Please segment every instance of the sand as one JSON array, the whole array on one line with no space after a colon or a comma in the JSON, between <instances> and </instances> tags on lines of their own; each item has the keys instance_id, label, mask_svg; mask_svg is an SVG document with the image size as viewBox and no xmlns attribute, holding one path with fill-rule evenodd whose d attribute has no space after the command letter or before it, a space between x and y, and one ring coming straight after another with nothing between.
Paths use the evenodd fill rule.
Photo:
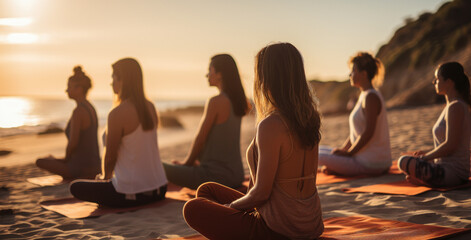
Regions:
<instances>
[{"instance_id":1,"label":"sand","mask_svg":"<svg viewBox=\"0 0 471 240\"><path fill-rule=\"evenodd\" d=\"M183 203L177 202L167 205L163 208L155 208L117 214L111 214L89 219L70 219L40 207L39 202L57 198L70 197L67 184L49 187L38 187L25 181L26 178L48 175L45 171L36 168L33 163L36 158L50 153L57 155L63 154L66 139L61 133L41 136L19 136L0 139L0 149L8 149L14 151L6 156L0 156L0 187L7 187L0 189L0 239L133 239L166 238L195 234L196 232L186 225L181 214ZM431 191L415 196L389 195L365 193L342 193L342 188L397 181L402 179L403 175L386 175L380 177L361 179L344 182L318 186L324 218L343 216L361 215L408 222L458 228L471 228L471 190L467 189L444 192ZM419 149L427 149L432 147L431 128L441 112L443 104L423 107L389 110L389 118L393 158L397 158L401 152ZM168 134L169 130L162 129L159 138L163 162L175 159L181 159L186 155L191 143L191 137L195 134L201 114L200 112L187 112L178 116L186 129L174 134ZM341 145L348 135L348 115L323 117L322 136L321 144L335 146ZM241 147L243 153L253 137L255 121L253 115L243 119ZM464 236L459 239L469 239L471 236ZM162 140L161 135L167 137Z\"/></svg>"}]
</instances>

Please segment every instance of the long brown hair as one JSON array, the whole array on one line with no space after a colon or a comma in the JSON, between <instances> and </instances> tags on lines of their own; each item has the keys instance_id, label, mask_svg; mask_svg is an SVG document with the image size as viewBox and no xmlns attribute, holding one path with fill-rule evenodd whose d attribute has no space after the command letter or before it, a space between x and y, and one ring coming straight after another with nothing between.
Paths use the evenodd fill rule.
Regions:
<instances>
[{"instance_id":1,"label":"long brown hair","mask_svg":"<svg viewBox=\"0 0 471 240\"><path fill-rule=\"evenodd\" d=\"M287 120L290 130L296 134L304 147L312 147L319 143L321 138L320 127L320 116L317 110L317 105L312 92L306 80L302 57L298 50L291 43L279 43L266 46L260 50L256 57L254 89L255 101L258 121L269 115L272 111L277 110Z\"/></svg>"},{"instance_id":2,"label":"long brown hair","mask_svg":"<svg viewBox=\"0 0 471 240\"><path fill-rule=\"evenodd\" d=\"M154 123L152 116L147 106L147 99L144 92L143 85L143 77L141 68L139 64L136 59L130 58L125 58L115 62L112 66L114 73L118 78L119 81L122 81L122 86L121 90L118 94L118 100L123 101L129 99L135 107L138 115L139 121L141 123L143 130L149 130L154 129L157 123Z\"/></svg>"},{"instance_id":3,"label":"long brown hair","mask_svg":"<svg viewBox=\"0 0 471 240\"><path fill-rule=\"evenodd\" d=\"M211 57L211 64L214 68L216 72L221 73L222 79L222 91L227 94L231 102L234 113L238 116L244 116L249 110L249 106L241 81L238 69L235 60L228 54L219 54Z\"/></svg>"},{"instance_id":4,"label":"long brown hair","mask_svg":"<svg viewBox=\"0 0 471 240\"><path fill-rule=\"evenodd\" d=\"M355 64L360 71L366 71L368 79L372 84L372 85L376 87L380 87L383 83L384 77L384 67L380 59L374 57L370 54L366 52L359 52L351 57L349 61L349 65Z\"/></svg>"}]
</instances>

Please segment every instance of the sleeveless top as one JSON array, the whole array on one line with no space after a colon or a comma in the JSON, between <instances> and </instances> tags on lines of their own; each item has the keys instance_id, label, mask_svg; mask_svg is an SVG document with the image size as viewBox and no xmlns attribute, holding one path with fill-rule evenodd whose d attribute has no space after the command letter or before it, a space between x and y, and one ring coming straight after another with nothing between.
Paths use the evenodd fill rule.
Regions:
<instances>
[{"instance_id":1,"label":"sleeveless top","mask_svg":"<svg viewBox=\"0 0 471 240\"><path fill-rule=\"evenodd\" d=\"M76 149L71 153L70 157L67 161L67 165L71 173L75 178L82 177L92 177L101 172L101 160L99 152L98 139L97 135L98 127L98 121L96 113L94 107L90 104L91 109L84 103L78 103L79 107L83 107L88 113L90 117L90 125L87 129L80 130L80 134L78 143ZM71 120L69 120L66 127L65 132L68 140L70 140L70 128Z\"/></svg>"},{"instance_id":2,"label":"sleeveless top","mask_svg":"<svg viewBox=\"0 0 471 240\"><path fill-rule=\"evenodd\" d=\"M199 157L200 166L206 169L209 175L219 181L217 181L227 185L238 186L244 181L244 172L240 148L240 139L241 117L235 115L232 108L232 104L230 104L230 113L228 118L225 122L212 126L203 149Z\"/></svg>"},{"instance_id":3,"label":"sleeveless top","mask_svg":"<svg viewBox=\"0 0 471 240\"><path fill-rule=\"evenodd\" d=\"M302 176L297 178L283 179L276 178L269 199L263 205L257 208L258 211L267 225L270 229L291 239L314 239L319 237L324 230L320 200L318 193L316 188L312 196L305 199L295 198L284 191L277 183L296 182L304 183L304 180L316 179L316 175L312 173L307 176ZM258 154L256 144L256 139L255 137L247 152L252 151L252 156L248 153L247 158L248 165L253 167L250 168L252 181L254 180L256 175L257 170ZM293 140L291 134L289 135L291 142L291 149L287 157L280 159L278 168L282 167L292 155L294 148ZM305 158L304 154L302 173L304 172ZM280 118L285 126L289 129L283 118Z\"/></svg>"},{"instance_id":4,"label":"sleeveless top","mask_svg":"<svg viewBox=\"0 0 471 240\"><path fill-rule=\"evenodd\" d=\"M168 183L161 161L158 147L156 127L155 129L144 131L140 125L133 132L123 137L119 147L117 161L114 170L114 175L111 180L114 187L117 192L125 194L134 194L154 190Z\"/></svg>"},{"instance_id":5,"label":"sleeveless top","mask_svg":"<svg viewBox=\"0 0 471 240\"><path fill-rule=\"evenodd\" d=\"M461 126L457 126L460 130L461 135L459 140L458 145L455 150L451 155L445 157L434 159L435 163L447 165L449 168L453 169L453 174L458 176L459 178L467 181L470 175L470 152L471 122L471 118L469 109L467 104L460 100L456 100L451 102L446 105L437 121L433 127L432 134L433 132L434 147L436 148L446 140L446 130L449 108L450 104L461 104L465 108L463 121Z\"/></svg>"},{"instance_id":6,"label":"sleeveless top","mask_svg":"<svg viewBox=\"0 0 471 240\"><path fill-rule=\"evenodd\" d=\"M382 95L375 89L369 89L365 91L362 91L356 104L349 117L350 139L352 145L357 139L366 129L366 117L363 111L362 106L366 100L367 94L373 94L377 95L381 103L381 111L377 117L376 126L373 135L366 145L357 152L354 156L355 160L365 167L372 169L385 169L389 168L392 162L390 143L389 130L386 109Z\"/></svg>"}]
</instances>

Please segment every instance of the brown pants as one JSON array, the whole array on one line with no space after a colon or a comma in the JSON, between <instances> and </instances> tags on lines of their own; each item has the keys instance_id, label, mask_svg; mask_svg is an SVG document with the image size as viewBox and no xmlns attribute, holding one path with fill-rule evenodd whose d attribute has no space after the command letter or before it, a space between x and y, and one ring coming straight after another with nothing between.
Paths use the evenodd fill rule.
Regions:
<instances>
[{"instance_id":1,"label":"brown pants","mask_svg":"<svg viewBox=\"0 0 471 240\"><path fill-rule=\"evenodd\" d=\"M184 205L183 212L184 218L188 225L206 237L212 240L215 239L287 239L287 238L271 230L266 224L258 212L254 210L247 212L242 211L224 206L224 204L228 204L237 199L245 195L240 192L217 183L212 182L208 182L203 184L197 189L196 198L189 201Z\"/></svg>"}]
</instances>

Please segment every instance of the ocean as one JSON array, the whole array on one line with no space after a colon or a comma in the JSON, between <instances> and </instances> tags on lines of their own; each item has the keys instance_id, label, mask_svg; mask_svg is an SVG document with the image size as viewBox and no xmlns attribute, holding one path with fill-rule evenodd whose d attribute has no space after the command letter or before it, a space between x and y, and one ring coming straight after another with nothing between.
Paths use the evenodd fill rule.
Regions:
<instances>
[{"instance_id":1,"label":"ocean","mask_svg":"<svg viewBox=\"0 0 471 240\"><path fill-rule=\"evenodd\" d=\"M0 138L10 136L25 134L36 134L45 130L51 127L58 127L64 129L71 114L76 105L74 101L69 99L51 99L36 97L23 97L9 96L7 97L0 97ZM200 106L204 104L204 101L184 100L153 100L156 107L160 112L173 109L182 108L190 106ZM90 100L97 112L100 127L105 126L108 113L111 109L112 105L112 100Z\"/></svg>"}]
</instances>

